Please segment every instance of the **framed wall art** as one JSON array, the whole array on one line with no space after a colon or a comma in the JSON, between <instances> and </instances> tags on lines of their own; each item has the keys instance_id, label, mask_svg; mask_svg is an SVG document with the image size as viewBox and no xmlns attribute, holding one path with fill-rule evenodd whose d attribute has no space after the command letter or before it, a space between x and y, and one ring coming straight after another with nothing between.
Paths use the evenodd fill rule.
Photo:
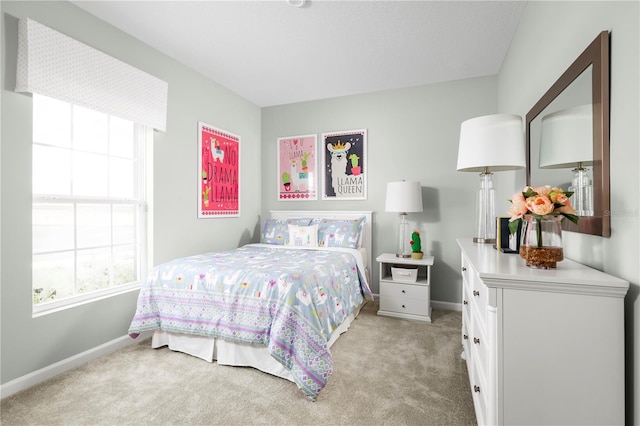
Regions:
<instances>
[{"instance_id":1,"label":"framed wall art","mask_svg":"<svg viewBox=\"0 0 640 426\"><path fill-rule=\"evenodd\" d=\"M277 143L277 158L278 164L277 171L278 193L278 200L287 201L317 200L317 137L315 134L298 136L278 138Z\"/></svg>"},{"instance_id":2,"label":"framed wall art","mask_svg":"<svg viewBox=\"0 0 640 426\"><path fill-rule=\"evenodd\" d=\"M363 129L322 134L322 156L323 163L322 170L323 177L322 200L365 200L367 196L367 145L366 130Z\"/></svg>"},{"instance_id":3,"label":"framed wall art","mask_svg":"<svg viewBox=\"0 0 640 426\"><path fill-rule=\"evenodd\" d=\"M240 137L226 131L198 121L198 218L238 217L240 213Z\"/></svg>"}]
</instances>

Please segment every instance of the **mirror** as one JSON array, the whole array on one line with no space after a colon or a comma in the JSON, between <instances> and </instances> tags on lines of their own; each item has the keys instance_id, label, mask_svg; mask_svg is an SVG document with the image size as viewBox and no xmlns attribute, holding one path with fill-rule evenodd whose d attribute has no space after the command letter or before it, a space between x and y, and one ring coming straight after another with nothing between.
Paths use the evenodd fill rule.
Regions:
<instances>
[{"instance_id":1,"label":"mirror","mask_svg":"<svg viewBox=\"0 0 640 426\"><path fill-rule=\"evenodd\" d=\"M609 32L603 31L568 68L526 115L526 185L540 185L547 184L573 190L578 180L584 181L588 178L591 188L585 186L583 191L576 191L571 203L578 211L579 205L586 205L580 211L580 219L577 225L567 220L562 221L563 230L602 236L610 236L609 147ZM566 136L569 122L579 122L579 128L582 138L572 131L571 136ZM584 203L577 200L581 192L591 195L592 199ZM569 154L573 159L558 160ZM574 158L578 152L582 152L579 159ZM550 144L550 135L556 136ZM559 134L562 141L557 143ZM580 140L586 141L582 146Z\"/></svg>"}]
</instances>

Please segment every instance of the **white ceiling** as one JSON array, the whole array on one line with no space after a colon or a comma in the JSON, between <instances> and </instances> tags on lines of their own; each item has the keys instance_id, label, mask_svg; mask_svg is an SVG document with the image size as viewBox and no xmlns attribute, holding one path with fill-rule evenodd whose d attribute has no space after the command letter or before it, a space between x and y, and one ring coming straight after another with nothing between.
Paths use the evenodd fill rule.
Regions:
<instances>
[{"instance_id":1,"label":"white ceiling","mask_svg":"<svg viewBox=\"0 0 640 426\"><path fill-rule=\"evenodd\" d=\"M79 7L198 71L261 107L435 83L498 73L526 3L518 1L347 1L307 0L301 8L290 5L302 0L236 1L94 1L72 0Z\"/></svg>"}]
</instances>

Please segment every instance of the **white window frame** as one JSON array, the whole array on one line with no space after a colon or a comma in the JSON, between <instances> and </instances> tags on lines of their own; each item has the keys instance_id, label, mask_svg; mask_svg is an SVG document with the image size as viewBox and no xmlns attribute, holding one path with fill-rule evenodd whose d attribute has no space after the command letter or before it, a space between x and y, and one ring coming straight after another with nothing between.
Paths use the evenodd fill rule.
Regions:
<instances>
[{"instance_id":1,"label":"white window frame","mask_svg":"<svg viewBox=\"0 0 640 426\"><path fill-rule=\"evenodd\" d=\"M32 311L32 316L35 317L89 303L140 289L142 282L146 277L151 261L151 240L152 219L149 207L151 190L153 128L134 123L134 128L137 150L136 156L137 166L136 182L138 197L134 199L99 197L63 196L43 195L33 194L32 205L37 203L98 204L103 203L112 205L121 204L132 205L136 207L139 220L136 231L139 244L137 262L138 280L133 282L79 294L36 304L31 299ZM33 294L33 280L30 280L30 298ZM77 252L77 247L73 250Z\"/></svg>"}]
</instances>

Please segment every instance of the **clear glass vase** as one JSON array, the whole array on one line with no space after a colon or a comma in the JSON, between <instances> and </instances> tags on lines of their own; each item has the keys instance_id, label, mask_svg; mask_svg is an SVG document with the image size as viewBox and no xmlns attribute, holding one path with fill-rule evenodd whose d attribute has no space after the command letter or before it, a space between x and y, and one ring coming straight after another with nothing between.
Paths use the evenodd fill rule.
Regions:
<instances>
[{"instance_id":1,"label":"clear glass vase","mask_svg":"<svg viewBox=\"0 0 640 426\"><path fill-rule=\"evenodd\" d=\"M535 268L546 269L551 269L556 268L556 263L563 260L562 234L561 221L563 216L550 216L534 217L530 215L523 216L523 224L521 236L520 255L525 261L527 266Z\"/></svg>"}]
</instances>

